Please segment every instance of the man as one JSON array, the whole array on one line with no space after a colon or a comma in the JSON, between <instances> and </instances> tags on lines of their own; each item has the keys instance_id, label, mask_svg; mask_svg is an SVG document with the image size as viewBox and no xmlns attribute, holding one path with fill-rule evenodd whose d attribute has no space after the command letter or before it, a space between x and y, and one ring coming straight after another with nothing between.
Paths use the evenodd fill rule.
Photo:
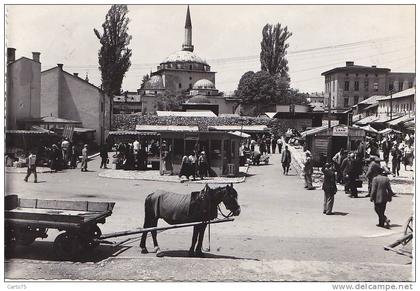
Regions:
<instances>
[{"instance_id":1,"label":"man","mask_svg":"<svg viewBox=\"0 0 420 291\"><path fill-rule=\"evenodd\" d=\"M286 144L285 149L282 153L281 160L281 161L283 168L283 173L284 175L288 175L289 170L291 161L291 154L289 150L288 151L288 147ZM280 146L279 149L281 148Z\"/></svg>"},{"instance_id":2,"label":"man","mask_svg":"<svg viewBox=\"0 0 420 291\"><path fill-rule=\"evenodd\" d=\"M388 168L390 149L390 144L387 138L385 137L381 144L382 146L383 156L384 162L385 160L385 164Z\"/></svg>"},{"instance_id":3,"label":"man","mask_svg":"<svg viewBox=\"0 0 420 291\"><path fill-rule=\"evenodd\" d=\"M82 154L81 171L83 172L87 172L87 166L88 160L87 162L88 156L88 146L89 145L85 144L83 149L82 150Z\"/></svg>"},{"instance_id":4,"label":"man","mask_svg":"<svg viewBox=\"0 0 420 291\"><path fill-rule=\"evenodd\" d=\"M342 161L344 160L344 150L342 147L339 152L336 153L332 159L332 162L333 160L335 167L336 172L337 170L337 181L338 183L342 183L343 178L341 168Z\"/></svg>"},{"instance_id":5,"label":"man","mask_svg":"<svg viewBox=\"0 0 420 291\"><path fill-rule=\"evenodd\" d=\"M277 144L279 152L280 154L282 150L283 141L282 143L282 137L279 137L277 140Z\"/></svg>"},{"instance_id":6,"label":"man","mask_svg":"<svg viewBox=\"0 0 420 291\"><path fill-rule=\"evenodd\" d=\"M345 189L346 193L349 193L351 198L357 198L358 194L356 184L357 173L358 171L357 167L357 163L355 159L355 155L354 153L350 153L348 157L349 158L344 159L341 169L343 173L343 176L345 180Z\"/></svg>"},{"instance_id":7,"label":"man","mask_svg":"<svg viewBox=\"0 0 420 291\"><path fill-rule=\"evenodd\" d=\"M388 172L386 170L382 170L381 174L375 177L372 182L372 188L370 194L371 198L369 199L374 203L374 207L379 219L378 227L382 227L389 228L390 221L385 215L385 211L387 202L391 202L392 198L394 194L391 188L390 181L387 176Z\"/></svg>"},{"instance_id":8,"label":"man","mask_svg":"<svg viewBox=\"0 0 420 291\"><path fill-rule=\"evenodd\" d=\"M316 188L314 187L313 187L312 183L313 165L312 156L309 150L308 149L305 153L305 158L303 163L304 165L303 172L304 170L305 184L305 188L308 190L312 190Z\"/></svg>"},{"instance_id":9,"label":"man","mask_svg":"<svg viewBox=\"0 0 420 291\"><path fill-rule=\"evenodd\" d=\"M380 165L380 160L378 157L374 156L370 156L370 163L368 167L368 169L366 173L366 177L368 178L368 194L364 197L369 197L370 195L372 183L373 178L374 178L377 176L382 173L382 169Z\"/></svg>"},{"instance_id":10,"label":"man","mask_svg":"<svg viewBox=\"0 0 420 291\"><path fill-rule=\"evenodd\" d=\"M395 143L391 151L392 159L392 173L395 178L396 175L399 176L400 165L402 157L402 153L400 149L398 147Z\"/></svg>"},{"instance_id":11,"label":"man","mask_svg":"<svg viewBox=\"0 0 420 291\"><path fill-rule=\"evenodd\" d=\"M206 153L203 151L202 151L198 159L198 165L200 178L202 181L203 177L210 175L209 174L209 165L207 160Z\"/></svg>"},{"instance_id":12,"label":"man","mask_svg":"<svg viewBox=\"0 0 420 291\"><path fill-rule=\"evenodd\" d=\"M108 157L108 151L107 144L102 144L100 148L100 153L101 161L100 168L102 168L107 169Z\"/></svg>"},{"instance_id":13,"label":"man","mask_svg":"<svg viewBox=\"0 0 420 291\"><path fill-rule=\"evenodd\" d=\"M322 188L324 191L324 206L323 213L327 215L331 215L333 214L332 210L334 202L334 195L336 194L337 190L334 170L334 166L332 164L326 163L322 169L322 171L324 174L324 180Z\"/></svg>"},{"instance_id":14,"label":"man","mask_svg":"<svg viewBox=\"0 0 420 291\"><path fill-rule=\"evenodd\" d=\"M27 159L27 174L25 178L24 179L25 182L28 182L28 179L32 172L34 176L34 183L37 183L37 179L36 164L36 155L31 152L29 152L29 155Z\"/></svg>"},{"instance_id":15,"label":"man","mask_svg":"<svg viewBox=\"0 0 420 291\"><path fill-rule=\"evenodd\" d=\"M274 155L275 153L275 152L277 144L277 139L273 136L271 140L272 152Z\"/></svg>"},{"instance_id":16,"label":"man","mask_svg":"<svg viewBox=\"0 0 420 291\"><path fill-rule=\"evenodd\" d=\"M64 166L66 167L68 166L69 156L70 143L66 137L62 142L61 144L62 156L63 156Z\"/></svg>"}]
</instances>

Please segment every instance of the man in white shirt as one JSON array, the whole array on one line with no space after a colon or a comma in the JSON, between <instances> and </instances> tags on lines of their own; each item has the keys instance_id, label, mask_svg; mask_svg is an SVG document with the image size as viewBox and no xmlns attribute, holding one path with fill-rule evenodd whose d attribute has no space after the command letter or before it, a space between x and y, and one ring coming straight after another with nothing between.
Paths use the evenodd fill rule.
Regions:
<instances>
[{"instance_id":1,"label":"man in white shirt","mask_svg":"<svg viewBox=\"0 0 420 291\"><path fill-rule=\"evenodd\" d=\"M28 179L32 172L34 175L34 183L37 183L37 179L36 164L36 155L31 152L29 152L29 155L27 159L27 174L25 178L24 179L25 182L28 182Z\"/></svg>"}]
</instances>

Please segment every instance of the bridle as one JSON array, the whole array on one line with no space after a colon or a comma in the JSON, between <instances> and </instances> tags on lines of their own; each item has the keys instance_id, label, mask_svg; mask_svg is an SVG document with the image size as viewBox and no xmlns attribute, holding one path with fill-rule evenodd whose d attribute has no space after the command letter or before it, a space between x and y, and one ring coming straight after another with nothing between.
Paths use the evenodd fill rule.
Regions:
<instances>
[{"instance_id":1,"label":"bridle","mask_svg":"<svg viewBox=\"0 0 420 291\"><path fill-rule=\"evenodd\" d=\"M233 216L233 212L231 209L230 211L226 216L225 212L224 214L220 207L220 204L217 205L218 211L224 218L228 218L232 216ZM226 195L227 195L227 193L223 194Z\"/></svg>"}]
</instances>

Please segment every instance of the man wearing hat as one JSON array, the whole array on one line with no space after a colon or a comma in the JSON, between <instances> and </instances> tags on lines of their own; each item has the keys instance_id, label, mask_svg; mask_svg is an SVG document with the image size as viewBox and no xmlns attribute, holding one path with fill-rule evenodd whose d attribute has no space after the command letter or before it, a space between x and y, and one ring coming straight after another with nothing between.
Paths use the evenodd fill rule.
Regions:
<instances>
[{"instance_id":1,"label":"man wearing hat","mask_svg":"<svg viewBox=\"0 0 420 291\"><path fill-rule=\"evenodd\" d=\"M385 211L387 202L391 202L392 198L394 194L391 188L390 181L387 176L389 172L385 170L382 170L381 174L377 176L373 179L372 184L370 195L370 199L374 204L374 209L378 216L379 220L378 227L382 227L389 228L390 221L385 215Z\"/></svg>"},{"instance_id":2,"label":"man wearing hat","mask_svg":"<svg viewBox=\"0 0 420 291\"><path fill-rule=\"evenodd\" d=\"M371 188L372 184L372 180L382 172L382 169L380 165L380 158L376 156L370 156L370 163L368 167L368 169L366 173L366 177L368 178L368 194L364 197L369 197L370 195Z\"/></svg>"},{"instance_id":3,"label":"man wearing hat","mask_svg":"<svg viewBox=\"0 0 420 291\"><path fill-rule=\"evenodd\" d=\"M356 179L358 170L357 167L357 163L355 159L355 155L354 153L350 153L348 157L344 160L341 168L345 182L345 189L346 193L349 193L351 198L357 198L358 194L356 184Z\"/></svg>"},{"instance_id":4,"label":"man wearing hat","mask_svg":"<svg viewBox=\"0 0 420 291\"><path fill-rule=\"evenodd\" d=\"M87 164L88 160L87 162L88 156L88 146L89 145L85 144L83 149L82 150L82 155L81 170L82 172L86 172L87 170Z\"/></svg>"},{"instance_id":5,"label":"man wearing hat","mask_svg":"<svg viewBox=\"0 0 420 291\"><path fill-rule=\"evenodd\" d=\"M312 156L309 150L308 149L305 153L304 168L303 168L305 180L305 188L307 188L307 190L312 190L316 188L314 187L313 187L312 183L313 165Z\"/></svg>"}]
</instances>

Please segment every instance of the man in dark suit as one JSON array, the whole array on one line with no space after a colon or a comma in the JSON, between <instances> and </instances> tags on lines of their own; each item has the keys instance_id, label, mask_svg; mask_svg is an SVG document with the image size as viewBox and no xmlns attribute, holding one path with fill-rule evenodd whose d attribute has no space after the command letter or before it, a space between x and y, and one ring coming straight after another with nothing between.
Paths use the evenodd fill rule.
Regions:
<instances>
[{"instance_id":1,"label":"man in dark suit","mask_svg":"<svg viewBox=\"0 0 420 291\"><path fill-rule=\"evenodd\" d=\"M289 150L288 151L288 147L286 144L285 149L282 153L281 157L281 161L283 168L283 174L286 175L288 174L290 166L291 160L291 154ZM280 146L279 149L281 148Z\"/></svg>"},{"instance_id":2,"label":"man in dark suit","mask_svg":"<svg viewBox=\"0 0 420 291\"><path fill-rule=\"evenodd\" d=\"M341 168L345 181L345 187L346 193L349 193L351 198L356 198L358 197L358 193L356 185L356 179L358 175L357 161L355 159L355 155L354 153L350 153L348 157L349 158L344 159Z\"/></svg>"},{"instance_id":3,"label":"man in dark suit","mask_svg":"<svg viewBox=\"0 0 420 291\"><path fill-rule=\"evenodd\" d=\"M368 167L368 169L366 173L366 177L368 178L368 194L364 197L369 197L370 195L373 177L374 178L382 173L382 169L380 165L380 161L379 157L373 156L371 156L370 159L370 163Z\"/></svg>"},{"instance_id":4,"label":"man in dark suit","mask_svg":"<svg viewBox=\"0 0 420 291\"><path fill-rule=\"evenodd\" d=\"M378 227L382 227L389 228L390 221L385 215L386 204L391 201L394 194L391 188L390 181L387 175L389 171L383 170L381 174L377 176L373 179L372 184L370 195L370 201L374 202L375 212L377 213L379 220L379 224L377 224Z\"/></svg>"}]
</instances>

